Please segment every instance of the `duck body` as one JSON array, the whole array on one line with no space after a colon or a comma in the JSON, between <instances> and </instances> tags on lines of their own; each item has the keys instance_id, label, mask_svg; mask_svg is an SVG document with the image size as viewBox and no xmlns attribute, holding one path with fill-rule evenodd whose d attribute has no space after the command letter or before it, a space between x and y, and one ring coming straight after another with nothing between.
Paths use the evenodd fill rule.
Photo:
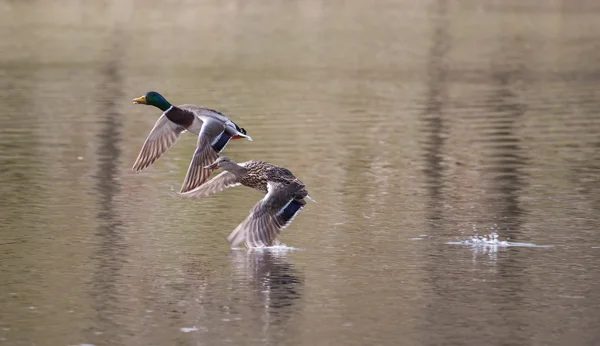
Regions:
<instances>
[{"instance_id":1,"label":"duck body","mask_svg":"<svg viewBox=\"0 0 600 346\"><path fill-rule=\"evenodd\" d=\"M268 194L268 183L276 183L286 185L295 184L292 186L297 187L298 191L294 191L299 197L303 193L305 195L299 198L303 198L308 194L306 191L305 186L299 179L294 176L292 172L285 168L281 167L262 161L247 161L239 165L245 168L245 173L238 176L239 181L243 185Z\"/></svg>"},{"instance_id":2,"label":"duck body","mask_svg":"<svg viewBox=\"0 0 600 346\"><path fill-rule=\"evenodd\" d=\"M262 192L266 196L258 202L250 212L249 216L229 235L228 239L233 246L237 246L243 242L248 248L257 247L272 246L281 230L287 227L306 204L305 199L310 199L304 184L287 169L262 161L249 161L238 164L226 157L220 157L209 168L222 168L226 171L221 173L200 187L182 194L188 197L200 197L221 191L231 186L243 185Z\"/></svg>"},{"instance_id":3,"label":"duck body","mask_svg":"<svg viewBox=\"0 0 600 346\"><path fill-rule=\"evenodd\" d=\"M152 105L164 111L159 118L145 141L132 169L139 172L152 164L166 152L179 138L184 132L188 131L198 136L197 146L182 186L181 192L189 191L203 184L209 177L213 170L203 168L218 158L218 155L232 139L245 138L251 141L245 130L236 124L220 112L192 104L187 104L176 106L172 105L161 95L156 92L148 92L144 96L134 99L134 103Z\"/></svg>"},{"instance_id":4,"label":"duck body","mask_svg":"<svg viewBox=\"0 0 600 346\"><path fill-rule=\"evenodd\" d=\"M186 130L198 136L202 130L204 124L209 124L204 135L214 139L210 146L219 154L232 139L247 138L251 138L246 135L245 129L241 128L236 124L221 113L214 110L191 104L183 104L185 105L173 106L164 112L165 117L172 122L180 126Z\"/></svg>"}]
</instances>

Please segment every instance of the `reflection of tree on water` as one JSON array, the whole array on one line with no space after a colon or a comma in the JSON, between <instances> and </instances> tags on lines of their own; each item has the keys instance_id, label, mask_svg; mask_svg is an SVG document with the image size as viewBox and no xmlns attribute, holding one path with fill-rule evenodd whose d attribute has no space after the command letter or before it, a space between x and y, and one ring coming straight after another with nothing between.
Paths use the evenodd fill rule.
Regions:
<instances>
[{"instance_id":1,"label":"reflection of tree on water","mask_svg":"<svg viewBox=\"0 0 600 346\"><path fill-rule=\"evenodd\" d=\"M92 294L94 298L94 308L97 313L96 319L98 329L113 332L105 334L102 338L109 339L116 334L117 323L114 317L122 310L118 289L125 252L125 244L122 234L122 225L115 200L121 190L121 186L119 182L119 165L121 156L120 143L122 139L121 129L122 125L122 115L118 109L116 101L122 97L122 79L120 71L120 61L121 51L117 49L109 50L110 55L99 73L101 77L98 90L98 108L102 115L99 120L101 124L100 131L96 138L98 145L96 154L98 158L98 166L95 176L96 182L95 193L98 198L97 230L95 234L98 245L92 255L95 265L92 283Z\"/></svg>"},{"instance_id":2,"label":"reflection of tree on water","mask_svg":"<svg viewBox=\"0 0 600 346\"><path fill-rule=\"evenodd\" d=\"M488 133L485 137L491 148L488 159L487 173L491 175L491 191L493 191L493 200L489 202L493 206L493 211L497 216L497 222L502 235L515 239L519 239L521 232L522 216L524 212L519 203L519 199L524 183L524 176L522 169L526 164L526 160L522 154L521 141L518 135L518 123L526 109L526 105L519 103L515 85L521 75L527 72L524 68L512 70L508 67L499 68L492 73L492 82L495 90L488 101L490 106L489 123L486 127ZM508 41L507 44L511 47L519 47L519 42ZM499 58L503 62L505 59Z\"/></svg>"},{"instance_id":3,"label":"reflection of tree on water","mask_svg":"<svg viewBox=\"0 0 600 346\"><path fill-rule=\"evenodd\" d=\"M232 252L232 259L235 266L235 270L240 277L244 278L251 288L254 288L253 292L260 303L255 306L264 307L266 327L270 324L278 324L283 322L292 314L296 302L301 296L303 281L300 274L293 264L290 264L287 259L287 254L270 251L258 250L242 251L236 250Z\"/></svg>"},{"instance_id":4,"label":"reflection of tree on water","mask_svg":"<svg viewBox=\"0 0 600 346\"><path fill-rule=\"evenodd\" d=\"M445 182L443 161L445 140L443 135L446 126L444 118L445 105L447 97L447 73L444 61L450 48L450 38L448 34L449 21L447 17L448 5L446 1L437 1L432 16L432 24L433 29L430 48L427 63L426 91L424 109L422 117L423 129L423 136L425 140L424 156L425 162L424 172L429 200L428 213L427 217L433 233L438 228L437 222L443 219L443 207L444 200L443 189Z\"/></svg>"}]
</instances>

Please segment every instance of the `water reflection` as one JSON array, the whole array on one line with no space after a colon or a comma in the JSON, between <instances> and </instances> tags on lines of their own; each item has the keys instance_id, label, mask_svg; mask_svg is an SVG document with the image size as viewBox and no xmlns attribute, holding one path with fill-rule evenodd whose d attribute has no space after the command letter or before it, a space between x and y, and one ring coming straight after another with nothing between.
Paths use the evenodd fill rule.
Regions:
<instances>
[{"instance_id":1,"label":"water reflection","mask_svg":"<svg viewBox=\"0 0 600 346\"><path fill-rule=\"evenodd\" d=\"M489 213L497 222L498 232L502 237L507 237L514 241L521 240L524 211L519 201L524 185L523 169L527 163L521 147L521 140L517 130L528 107L519 100L518 94L526 91L526 85L523 81L528 77L527 64L527 54L522 49L525 45L524 38L517 35L508 35L500 40L494 61L503 61L499 66L494 66L491 72L491 94L486 103L490 108L486 124L481 128L484 141L489 147L485 171L490 177L490 195L488 199ZM507 256L498 260L494 256L492 262L495 266L490 268L487 275L490 282L482 285L485 290L500 289L511 294L511 300L499 303L498 320L504 323L506 332L499 339L503 343L513 342L522 338L518 330L528 323L524 313L509 312L513 304L524 305L523 294L529 285L527 277L523 272L526 267L522 257L511 256L509 251Z\"/></svg>"},{"instance_id":2,"label":"water reflection","mask_svg":"<svg viewBox=\"0 0 600 346\"><path fill-rule=\"evenodd\" d=\"M109 52L108 60L99 72L101 79L96 92L98 120L101 124L97 139L98 145L96 153L98 161L95 190L99 205L95 235L98 239L95 250L92 255L95 266L90 292L96 314L96 328L107 334L103 337L110 338L112 344L122 344L118 338L118 333L114 333L118 324L118 316L125 314L124 307L121 301L122 293L119 288L127 247L124 237L123 225L116 199L121 190L121 185L119 181L119 169L121 161L121 150L123 115L115 102L123 97L123 86L121 66L119 58L122 54L116 44Z\"/></svg>"},{"instance_id":3,"label":"water reflection","mask_svg":"<svg viewBox=\"0 0 600 346\"><path fill-rule=\"evenodd\" d=\"M528 3L512 0L462 3L445 0L417 1L279 2L276 6L237 2L149 1L140 6L130 0L97 2L49 1L11 2L0 11L0 214L0 340L8 344L158 344L162 345L251 344L411 344L496 344L595 345L600 298L598 294L599 156L598 32L597 1ZM171 197L168 190L184 175L195 140L184 136L157 167L140 175L130 174L130 166L155 118L128 101L141 90L161 89L182 102L197 100L232 115L256 134L255 144L228 148L232 157L269 160L289 167L313 189L319 203L296 220L284 239L308 250L290 253L233 251L223 239L259 197L243 188L193 202ZM448 245L446 241L470 238L473 224L482 236L496 223L499 239L546 245L552 248Z\"/></svg>"},{"instance_id":4,"label":"water reflection","mask_svg":"<svg viewBox=\"0 0 600 346\"><path fill-rule=\"evenodd\" d=\"M492 198L487 203L494 208L490 212L496 221L502 236L516 240L520 238L522 219L524 211L521 207L519 201L524 182L523 168L526 164L518 131L520 122L528 107L518 99L518 93L523 93L523 81L528 74L526 70L526 57L519 53L524 44L519 37L508 37L505 44L500 44L498 51L498 61L510 61L510 64L504 63L493 70L491 76L492 93L486 103L490 105L489 115L481 129L484 140L490 147L486 171L490 176ZM513 55L509 58L505 55L507 51Z\"/></svg>"},{"instance_id":5,"label":"water reflection","mask_svg":"<svg viewBox=\"0 0 600 346\"><path fill-rule=\"evenodd\" d=\"M425 181L429 199L428 218L430 227L435 228L440 225L436 222L443 218L443 209L444 200L443 193L445 169L443 165L444 153L444 107L447 100L447 74L445 61L451 40L448 34L449 20L447 16L447 0L437 0L430 16L433 29L427 64L426 94L425 98L424 113L422 117L423 127L422 131L425 138Z\"/></svg>"},{"instance_id":6,"label":"water reflection","mask_svg":"<svg viewBox=\"0 0 600 346\"><path fill-rule=\"evenodd\" d=\"M232 250L232 259L238 278L243 278L246 284L253 289L255 301L253 305L262 307L264 327L266 335L270 326L282 324L297 310L296 306L302 297L303 285L303 276L288 259L286 253L279 250L253 250L249 251L241 250Z\"/></svg>"}]
</instances>

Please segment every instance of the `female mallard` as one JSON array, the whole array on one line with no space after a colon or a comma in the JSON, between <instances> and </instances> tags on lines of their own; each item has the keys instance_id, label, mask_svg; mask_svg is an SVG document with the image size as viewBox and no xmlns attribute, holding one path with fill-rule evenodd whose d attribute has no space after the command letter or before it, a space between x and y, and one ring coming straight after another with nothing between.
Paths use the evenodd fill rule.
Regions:
<instances>
[{"instance_id":1,"label":"female mallard","mask_svg":"<svg viewBox=\"0 0 600 346\"><path fill-rule=\"evenodd\" d=\"M176 106L172 105L158 92L150 91L143 96L133 99L133 103L155 106L164 112L156 123L145 141L132 169L139 172L153 163L173 145L186 130L198 135L197 147L195 151L180 192L189 191L203 184L211 174L212 170L204 168L218 158L218 154L222 151L231 139L245 138L252 142L251 137L246 135L246 131L219 112L196 105L188 104Z\"/></svg>"},{"instance_id":2,"label":"female mallard","mask_svg":"<svg viewBox=\"0 0 600 346\"><path fill-rule=\"evenodd\" d=\"M228 241L235 247L244 241L246 246L250 248L255 247L272 246L279 232L290 224L295 216L306 204L304 198L311 199L303 183L292 174L288 169L280 167L261 161L249 161L238 164L226 157L219 157L216 161L206 168L213 169L222 168L224 171L198 188L182 194L183 196L194 197L206 196L223 190L232 186L243 185L263 192L267 195L258 202L250 212L249 216L228 236Z\"/></svg>"}]
</instances>

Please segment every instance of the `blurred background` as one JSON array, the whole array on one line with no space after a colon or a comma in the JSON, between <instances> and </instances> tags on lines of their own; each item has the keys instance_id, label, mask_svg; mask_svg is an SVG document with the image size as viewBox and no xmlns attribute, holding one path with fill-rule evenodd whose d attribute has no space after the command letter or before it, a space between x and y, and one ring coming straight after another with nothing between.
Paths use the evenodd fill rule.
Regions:
<instances>
[{"instance_id":1,"label":"blurred background","mask_svg":"<svg viewBox=\"0 0 600 346\"><path fill-rule=\"evenodd\" d=\"M600 344L600 241L598 235L600 223L600 64L600 5L597 1L445 0L417 1L265 1L1 0L0 15L0 345L596 345ZM265 160L288 168L305 183L313 199L281 236L282 246L268 251L231 250L226 238L262 195L243 186L195 201L176 197L197 141L188 133L154 165L137 175L130 170L143 142L161 112L157 108L135 105L130 100L150 90L160 91L173 104L194 103L221 111L247 130L255 142L232 141L224 153L235 160Z\"/></svg>"}]
</instances>

